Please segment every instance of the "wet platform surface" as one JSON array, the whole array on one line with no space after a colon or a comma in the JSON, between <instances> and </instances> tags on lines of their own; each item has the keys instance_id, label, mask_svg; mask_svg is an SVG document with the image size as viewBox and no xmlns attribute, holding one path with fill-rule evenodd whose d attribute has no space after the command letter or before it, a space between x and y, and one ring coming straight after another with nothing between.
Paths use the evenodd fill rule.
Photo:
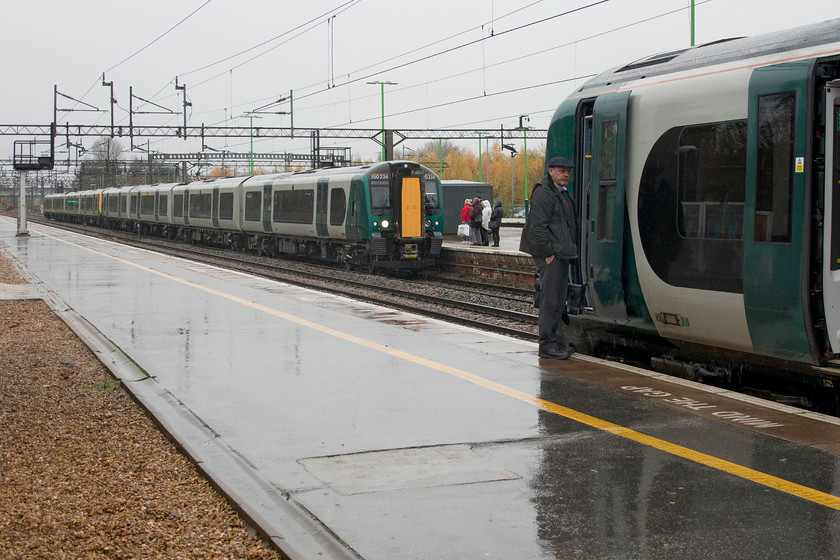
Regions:
<instances>
[{"instance_id":1,"label":"wet platform surface","mask_svg":"<svg viewBox=\"0 0 840 560\"><path fill-rule=\"evenodd\" d=\"M0 247L20 265L56 311L102 349L97 352L205 470L293 558L437 559L654 558L838 558L840 549L840 426L824 417L629 368L618 368L582 355L563 362L537 359L534 344L63 232L43 226L30 227L30 237L15 237L15 220L0 218ZM120 350L143 370L135 372Z\"/></svg>"}]
</instances>

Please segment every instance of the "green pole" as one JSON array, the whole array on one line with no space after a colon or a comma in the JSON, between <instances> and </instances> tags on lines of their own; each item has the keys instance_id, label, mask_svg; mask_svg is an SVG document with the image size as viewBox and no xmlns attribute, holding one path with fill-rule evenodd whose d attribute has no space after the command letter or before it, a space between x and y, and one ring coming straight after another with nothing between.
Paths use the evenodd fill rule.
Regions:
<instances>
[{"instance_id":1,"label":"green pole","mask_svg":"<svg viewBox=\"0 0 840 560\"><path fill-rule=\"evenodd\" d=\"M527 128L523 128L523 139L524 143L523 147L524 153L524 162L525 170L524 174L525 182L525 212L527 217L529 204L528 197L528 173L527 150Z\"/></svg>"},{"instance_id":2,"label":"green pole","mask_svg":"<svg viewBox=\"0 0 840 560\"><path fill-rule=\"evenodd\" d=\"M382 151L381 161L385 161L386 156L385 135L384 105L384 88L385 82L381 80L380 84L381 88L381 129Z\"/></svg>"},{"instance_id":3,"label":"green pole","mask_svg":"<svg viewBox=\"0 0 840 560\"><path fill-rule=\"evenodd\" d=\"M690 20L691 26L690 25L691 46L695 46L695 0L691 0Z\"/></svg>"},{"instance_id":4,"label":"green pole","mask_svg":"<svg viewBox=\"0 0 840 560\"><path fill-rule=\"evenodd\" d=\"M482 162L481 138L481 133L479 131L479 161L478 165L479 175L479 182L482 182L482 170L481 166Z\"/></svg>"},{"instance_id":5,"label":"green pole","mask_svg":"<svg viewBox=\"0 0 840 560\"><path fill-rule=\"evenodd\" d=\"M253 115L249 115L250 125L250 142L249 163L249 172L250 176L253 176Z\"/></svg>"},{"instance_id":6,"label":"green pole","mask_svg":"<svg viewBox=\"0 0 840 560\"><path fill-rule=\"evenodd\" d=\"M440 169L439 174L442 175L443 173L443 156L442 143L442 139L439 139L439 153Z\"/></svg>"}]
</instances>

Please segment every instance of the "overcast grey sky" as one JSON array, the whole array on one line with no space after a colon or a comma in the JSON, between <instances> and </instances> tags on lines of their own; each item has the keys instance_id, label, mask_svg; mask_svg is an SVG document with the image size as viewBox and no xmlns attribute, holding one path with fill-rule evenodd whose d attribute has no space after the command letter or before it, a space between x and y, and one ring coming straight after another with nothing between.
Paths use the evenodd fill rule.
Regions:
<instances>
[{"instance_id":1,"label":"overcast grey sky","mask_svg":"<svg viewBox=\"0 0 840 560\"><path fill-rule=\"evenodd\" d=\"M385 116L387 128L513 128L525 113L534 128L547 128L553 110L587 75L658 52L690 46L689 0L331 0L288 1L246 0L145 0L141 3L118 0L42 0L4 5L4 29L0 41L6 73L0 96L0 124L47 124L53 120L53 85L63 94L100 109L108 109L108 88L101 86L102 74L115 85L116 123L128 125L129 85L137 97L179 112L182 98L174 83L188 86L188 125L248 125L242 115L294 91L295 127L380 128L380 88L368 81L397 82L385 87ZM752 35L840 17L837 0L696 0L696 44L735 36ZM109 124L110 113L59 111L58 124ZM258 141L254 151L309 151L308 139ZM152 150L172 152L201 151L201 141L174 139L151 140ZM380 148L370 140L329 140L325 145L350 146L354 154L374 158ZM179 125L183 116L134 115L135 125ZM248 141L215 139L207 143L217 149L248 151ZM289 126L289 116L264 114L260 126ZM11 157L11 137L2 138L0 160ZM89 108L63 97L58 102L59 109ZM157 111L161 109L134 99L135 111Z\"/></svg>"}]
</instances>

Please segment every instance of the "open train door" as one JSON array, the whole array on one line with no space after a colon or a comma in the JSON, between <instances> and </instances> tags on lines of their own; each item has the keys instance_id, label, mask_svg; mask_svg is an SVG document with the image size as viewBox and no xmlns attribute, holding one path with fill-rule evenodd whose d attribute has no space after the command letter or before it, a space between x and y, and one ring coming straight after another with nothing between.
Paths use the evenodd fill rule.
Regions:
<instances>
[{"instance_id":1,"label":"open train door","mask_svg":"<svg viewBox=\"0 0 840 560\"><path fill-rule=\"evenodd\" d=\"M833 353L840 354L840 79L826 84L826 143L825 204L823 258L823 300L828 339Z\"/></svg>"},{"instance_id":2,"label":"open train door","mask_svg":"<svg viewBox=\"0 0 840 560\"><path fill-rule=\"evenodd\" d=\"M625 301L623 273L625 197L625 180L627 107L630 91L599 95L594 103L593 114L592 164L589 221L581 224L581 228L588 228L582 238L588 240L588 250L581 253L588 254L587 273L589 280L591 304L597 315L623 322L628 320Z\"/></svg>"}]
</instances>

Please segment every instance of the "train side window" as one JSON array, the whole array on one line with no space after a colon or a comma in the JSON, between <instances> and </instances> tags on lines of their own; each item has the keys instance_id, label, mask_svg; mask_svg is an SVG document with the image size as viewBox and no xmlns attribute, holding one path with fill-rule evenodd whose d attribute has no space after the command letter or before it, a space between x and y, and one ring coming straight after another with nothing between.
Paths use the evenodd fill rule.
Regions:
<instances>
[{"instance_id":1,"label":"train side window","mask_svg":"<svg viewBox=\"0 0 840 560\"><path fill-rule=\"evenodd\" d=\"M145 194L140 197L140 213L144 215L154 215L154 196L151 194Z\"/></svg>"},{"instance_id":2,"label":"train side window","mask_svg":"<svg viewBox=\"0 0 840 560\"><path fill-rule=\"evenodd\" d=\"M754 238L755 242L769 242L790 243L792 234L792 222L791 218L792 206L794 141L795 92L788 92L776 94L760 96L758 102L758 143L756 185L756 204Z\"/></svg>"},{"instance_id":3,"label":"train side window","mask_svg":"<svg viewBox=\"0 0 840 560\"><path fill-rule=\"evenodd\" d=\"M615 236L614 228L615 201L617 186L617 167L618 129L619 123L617 119L603 120L602 127L599 181L596 237L597 241L614 240Z\"/></svg>"},{"instance_id":4,"label":"train side window","mask_svg":"<svg viewBox=\"0 0 840 560\"><path fill-rule=\"evenodd\" d=\"M183 217L183 208L184 194L176 194L173 198L173 215L179 217Z\"/></svg>"},{"instance_id":5,"label":"train side window","mask_svg":"<svg viewBox=\"0 0 840 560\"><path fill-rule=\"evenodd\" d=\"M189 199L189 216L192 218L211 218L211 212L212 202L211 193L200 193L198 194L190 194Z\"/></svg>"},{"instance_id":6,"label":"train side window","mask_svg":"<svg viewBox=\"0 0 840 560\"><path fill-rule=\"evenodd\" d=\"M661 135L648 154L640 178L637 206L639 233L646 260L660 279L673 286L737 293L743 292L743 220L746 173L746 149L747 127L746 119L675 127Z\"/></svg>"},{"instance_id":7,"label":"train side window","mask_svg":"<svg viewBox=\"0 0 840 560\"><path fill-rule=\"evenodd\" d=\"M600 156L600 181L615 181L617 177L617 163L618 135L618 119L605 120L602 124L601 155Z\"/></svg>"},{"instance_id":8,"label":"train side window","mask_svg":"<svg viewBox=\"0 0 840 560\"><path fill-rule=\"evenodd\" d=\"M347 207L345 194L344 190L340 188L336 188L331 191L330 198L330 226L340 226L344 223Z\"/></svg>"},{"instance_id":9,"label":"train side window","mask_svg":"<svg viewBox=\"0 0 840 560\"><path fill-rule=\"evenodd\" d=\"M120 205L119 209L120 213L126 213L127 201L127 197L126 195L122 195L121 197L120 195Z\"/></svg>"},{"instance_id":10,"label":"train side window","mask_svg":"<svg viewBox=\"0 0 840 560\"><path fill-rule=\"evenodd\" d=\"M739 240L743 239L744 203L745 198L747 125L745 120L738 120L685 127L680 134L678 149L678 188L680 208L682 212L682 234L686 237L709 239Z\"/></svg>"},{"instance_id":11,"label":"train side window","mask_svg":"<svg viewBox=\"0 0 840 560\"><path fill-rule=\"evenodd\" d=\"M228 220L233 219L233 193L221 193L219 199L219 219Z\"/></svg>"},{"instance_id":12,"label":"train side window","mask_svg":"<svg viewBox=\"0 0 840 560\"><path fill-rule=\"evenodd\" d=\"M119 195L110 195L108 198L108 209L110 213L115 213L118 211Z\"/></svg>"},{"instance_id":13,"label":"train side window","mask_svg":"<svg viewBox=\"0 0 840 560\"><path fill-rule=\"evenodd\" d=\"M158 205L158 214L163 215L168 215L168 195L160 195Z\"/></svg>"},{"instance_id":14,"label":"train side window","mask_svg":"<svg viewBox=\"0 0 840 560\"><path fill-rule=\"evenodd\" d=\"M272 221L286 223L311 224L314 220L314 214L315 202L314 189L276 191L274 195L272 214Z\"/></svg>"},{"instance_id":15,"label":"train side window","mask_svg":"<svg viewBox=\"0 0 840 560\"><path fill-rule=\"evenodd\" d=\"M251 191L245 193L245 221L261 221L262 194L261 191Z\"/></svg>"}]
</instances>

